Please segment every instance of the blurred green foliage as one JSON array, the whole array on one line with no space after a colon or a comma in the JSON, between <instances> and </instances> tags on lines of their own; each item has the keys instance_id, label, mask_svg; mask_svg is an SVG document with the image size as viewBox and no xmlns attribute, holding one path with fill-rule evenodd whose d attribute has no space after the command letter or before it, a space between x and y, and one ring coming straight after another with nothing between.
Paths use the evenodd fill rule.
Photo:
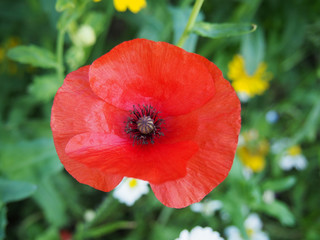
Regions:
<instances>
[{"instance_id":1,"label":"blurred green foliage","mask_svg":"<svg viewBox=\"0 0 320 240\"><path fill-rule=\"evenodd\" d=\"M228 178L204 199L217 199L223 201L223 207L218 214L208 216L193 212L189 207L179 210L166 208L159 203L151 192L131 208L119 203L111 196L78 183L64 171L55 151L50 130L50 114L52 101L56 91L61 85L66 74L92 61L123 41L139 37L176 44L187 23L194 2L190 0L171 1L167 0L147 1L147 7L137 14L115 12L112 1L104 0L98 3L88 0L5 0L0 2L0 63L0 239L13 239L48 240L61 239L64 232L73 234L73 239L148 239L165 240L177 238L183 229L190 229L197 225L209 226L223 234L225 227L236 224L246 239L248 237L243 222L250 211L259 213L270 239L319 239L320 233L319 184L320 150L320 94L319 90L320 78L320 2L309 0L235 0L222 2L217 0L205 1L195 27L184 45L185 50L197 53L215 62L227 77L228 64L237 53L245 58L247 73L253 73L260 62L264 61L274 76L269 88L263 95L251 99L242 105L242 132L253 129L259 133L259 140L266 139L271 145L287 138L286 147L300 145L308 162L307 169L286 171L278 167L282 152L269 152L266 157L266 165L262 172L253 174L248 181L243 172L244 167L237 156ZM251 34L217 39L221 27L220 23L229 23L226 35L232 36L236 32L250 32L254 23L259 29ZM276 111L280 118L274 123L267 122L265 115L271 110ZM262 199L266 190L275 192L275 200L269 203ZM84 213L91 209L97 210L93 221L84 220Z\"/></svg>"}]
</instances>

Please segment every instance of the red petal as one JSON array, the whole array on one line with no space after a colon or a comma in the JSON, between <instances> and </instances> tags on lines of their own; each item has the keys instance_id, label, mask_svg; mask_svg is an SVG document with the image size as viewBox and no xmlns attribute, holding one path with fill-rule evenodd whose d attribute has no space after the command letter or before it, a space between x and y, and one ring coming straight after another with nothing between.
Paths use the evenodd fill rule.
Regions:
<instances>
[{"instance_id":1,"label":"red petal","mask_svg":"<svg viewBox=\"0 0 320 240\"><path fill-rule=\"evenodd\" d=\"M186 164L191 157L197 150L197 145L192 142L181 142L173 144L166 144L142 145L132 146L132 142L112 134L92 133L85 133L73 137L66 146L66 152L69 157L84 164L89 168L98 169L108 174L119 174L148 181L155 184L175 179L180 178L186 175Z\"/></svg>"},{"instance_id":2,"label":"red petal","mask_svg":"<svg viewBox=\"0 0 320 240\"><path fill-rule=\"evenodd\" d=\"M85 165L68 157L65 153L65 148L67 143L73 136L84 132L95 131L106 132L111 125L107 123L107 119L104 114L106 108L109 108L109 111L115 111L113 107L107 104L93 94L90 88L88 80L88 73L89 67L87 66L71 73L67 76L63 85L59 90L55 98L52 110L51 121L51 126L56 149L60 159L67 171L80 182L86 184L103 191L110 191L118 185L122 179L122 176L110 174L106 174L97 169L90 169Z\"/></svg>"},{"instance_id":3,"label":"red petal","mask_svg":"<svg viewBox=\"0 0 320 240\"><path fill-rule=\"evenodd\" d=\"M203 107L183 116L177 116L174 121L183 124L192 121L196 130L192 129L194 141L198 144L199 148L198 152L188 161L187 170L187 175L180 179L159 184L150 184L157 198L165 205L169 207L180 208L184 207L199 201L226 178L231 168L236 148L241 125L241 121L240 116L241 106L235 92L229 83L221 76L215 76L215 81L216 92L213 98ZM214 76L216 73L216 66L203 57L197 55L197 59L208 67Z\"/></svg>"},{"instance_id":4,"label":"red petal","mask_svg":"<svg viewBox=\"0 0 320 240\"><path fill-rule=\"evenodd\" d=\"M214 82L207 68L203 63L198 61L195 55L187 52L182 49L170 44L163 42L155 42L143 39L138 39L126 42L117 46L108 53L93 62L90 68L89 74L90 84L93 90L96 94L107 102L122 109L131 110L133 105L142 104L150 104L158 109L165 115L178 115L187 113L200 107L211 99L214 94ZM216 70L220 74L221 70Z\"/></svg>"}]
</instances>

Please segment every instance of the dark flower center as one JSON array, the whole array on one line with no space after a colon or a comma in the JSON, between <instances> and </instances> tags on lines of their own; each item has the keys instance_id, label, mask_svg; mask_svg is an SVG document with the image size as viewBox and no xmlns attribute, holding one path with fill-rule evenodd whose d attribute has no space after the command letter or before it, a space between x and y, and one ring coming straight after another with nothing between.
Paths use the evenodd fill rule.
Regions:
<instances>
[{"instance_id":1,"label":"dark flower center","mask_svg":"<svg viewBox=\"0 0 320 240\"><path fill-rule=\"evenodd\" d=\"M137 109L134 105L132 111L130 111L130 115L126 123L125 131L133 140L133 144L146 144L150 143L154 144L154 140L159 137L165 135L161 131L161 125L165 122L159 118L159 113L156 109L149 105L143 106L138 105Z\"/></svg>"},{"instance_id":2,"label":"dark flower center","mask_svg":"<svg viewBox=\"0 0 320 240\"><path fill-rule=\"evenodd\" d=\"M150 118L150 116L144 116L140 118L139 119L137 122L137 127L139 131L143 134L147 134L151 133L154 129L154 123L153 119Z\"/></svg>"}]
</instances>

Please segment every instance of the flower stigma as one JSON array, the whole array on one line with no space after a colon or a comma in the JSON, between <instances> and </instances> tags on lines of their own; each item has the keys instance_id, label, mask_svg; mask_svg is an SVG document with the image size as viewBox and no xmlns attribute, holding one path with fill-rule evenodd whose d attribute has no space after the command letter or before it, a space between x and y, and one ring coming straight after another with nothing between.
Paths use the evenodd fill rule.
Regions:
<instances>
[{"instance_id":1,"label":"flower stigma","mask_svg":"<svg viewBox=\"0 0 320 240\"><path fill-rule=\"evenodd\" d=\"M143 134L148 134L154 130L154 123L152 119L151 120L150 116L144 116L140 118L139 119L137 122L137 127L139 131Z\"/></svg>"},{"instance_id":2,"label":"flower stigma","mask_svg":"<svg viewBox=\"0 0 320 240\"><path fill-rule=\"evenodd\" d=\"M159 118L159 112L154 108L150 105L146 105L140 106L139 104L137 109L133 104L133 109L130 114L126 122L125 132L129 135L129 137L133 139L133 144L146 144L150 143L154 144L154 140L159 137L165 135L161 131L161 126L164 122L164 120Z\"/></svg>"}]
</instances>

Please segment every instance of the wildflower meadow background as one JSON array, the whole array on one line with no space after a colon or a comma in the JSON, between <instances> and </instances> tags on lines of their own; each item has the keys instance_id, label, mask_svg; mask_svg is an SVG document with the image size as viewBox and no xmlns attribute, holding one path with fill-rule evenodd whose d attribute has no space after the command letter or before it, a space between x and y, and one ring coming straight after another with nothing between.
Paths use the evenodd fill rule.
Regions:
<instances>
[{"instance_id":1,"label":"wildflower meadow background","mask_svg":"<svg viewBox=\"0 0 320 240\"><path fill-rule=\"evenodd\" d=\"M180 239L277 240L320 239L320 90L320 1L310 0L205 0L193 26L185 31L193 6L204 2L188 0L113 0L1 0L0 5L0 168L0 239L48 240L87 239L161 240ZM68 73L88 64L124 41L136 38L143 38L175 44L207 58L218 66L237 92L242 106L242 126L236 155L231 172L224 181L200 202L182 209L172 209L161 204L153 194L147 182L128 178L109 194L79 183L65 171L54 148L50 126L50 117L53 98Z\"/></svg>"}]
</instances>

